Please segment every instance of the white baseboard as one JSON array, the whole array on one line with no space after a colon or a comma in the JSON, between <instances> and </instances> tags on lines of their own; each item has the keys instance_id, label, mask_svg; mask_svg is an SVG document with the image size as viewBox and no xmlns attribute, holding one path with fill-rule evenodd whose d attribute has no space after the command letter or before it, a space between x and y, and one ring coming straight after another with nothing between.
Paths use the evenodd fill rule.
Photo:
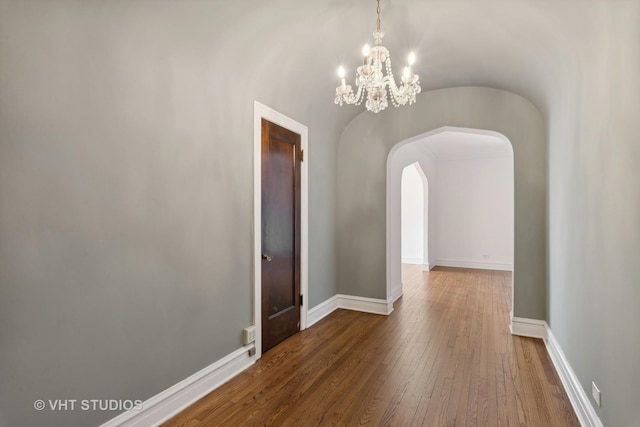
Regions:
<instances>
[{"instance_id":1,"label":"white baseboard","mask_svg":"<svg viewBox=\"0 0 640 427\"><path fill-rule=\"evenodd\" d=\"M156 426L166 421L223 384L255 363L255 356L249 356L248 351L253 345L243 347L158 394L143 402L141 411L133 410L127 411L101 425L101 427L139 427ZM309 310L308 317L308 326L313 325L337 309L340 308L378 314L387 315L393 311L393 301L338 294Z\"/></svg>"},{"instance_id":2,"label":"white baseboard","mask_svg":"<svg viewBox=\"0 0 640 427\"><path fill-rule=\"evenodd\" d=\"M511 334L514 335L543 339L547 339L547 325L545 321L533 319L522 318L516 317L512 317L510 327Z\"/></svg>"},{"instance_id":3,"label":"white baseboard","mask_svg":"<svg viewBox=\"0 0 640 427\"><path fill-rule=\"evenodd\" d=\"M363 297L338 294L337 296L338 302L338 308L346 309L384 315L389 315L393 310L393 302L390 300L386 300Z\"/></svg>"},{"instance_id":4,"label":"white baseboard","mask_svg":"<svg viewBox=\"0 0 640 427\"><path fill-rule=\"evenodd\" d=\"M582 427L603 427L602 423L597 415L591 402L570 365L560 346L548 325L545 321L514 317L512 315L510 329L512 334L523 336L543 339L549 355L572 405Z\"/></svg>"},{"instance_id":5,"label":"white baseboard","mask_svg":"<svg viewBox=\"0 0 640 427\"><path fill-rule=\"evenodd\" d=\"M325 301L318 305L310 309L308 313L308 327L313 325L325 317L330 314L338 308L338 302L337 295L334 296Z\"/></svg>"},{"instance_id":6,"label":"white baseboard","mask_svg":"<svg viewBox=\"0 0 640 427\"><path fill-rule=\"evenodd\" d=\"M338 308L377 314L388 315L393 311L393 302L403 295L401 286L394 291L393 297L389 300L376 299L349 295L338 294L325 301L309 310L308 319L308 326L311 326L330 314Z\"/></svg>"},{"instance_id":7,"label":"white baseboard","mask_svg":"<svg viewBox=\"0 0 640 427\"><path fill-rule=\"evenodd\" d=\"M437 259L430 263L431 267L435 266L452 267L462 268L485 269L489 270L512 271L513 269L513 265L509 263L485 262L481 261L463 260Z\"/></svg>"},{"instance_id":8,"label":"white baseboard","mask_svg":"<svg viewBox=\"0 0 640 427\"><path fill-rule=\"evenodd\" d=\"M582 427L604 427L596 413L589 398L582 387L578 379L570 365L564 353L555 338L551 330L548 329L545 343L548 352L562 383Z\"/></svg>"},{"instance_id":9,"label":"white baseboard","mask_svg":"<svg viewBox=\"0 0 640 427\"><path fill-rule=\"evenodd\" d=\"M403 257L401 261L404 264L419 264L419 265L423 264L423 259L421 258L415 258Z\"/></svg>"},{"instance_id":10,"label":"white baseboard","mask_svg":"<svg viewBox=\"0 0 640 427\"><path fill-rule=\"evenodd\" d=\"M422 271L429 271L431 270L430 265L428 262L427 264L423 264L422 267Z\"/></svg>"},{"instance_id":11,"label":"white baseboard","mask_svg":"<svg viewBox=\"0 0 640 427\"><path fill-rule=\"evenodd\" d=\"M184 409L229 380L255 363L255 356L248 356L248 350L254 345L249 345L239 349L142 403L142 410L137 411L133 410L125 412L105 423L100 427L117 427L124 426L129 427L156 426L176 415Z\"/></svg>"}]
</instances>

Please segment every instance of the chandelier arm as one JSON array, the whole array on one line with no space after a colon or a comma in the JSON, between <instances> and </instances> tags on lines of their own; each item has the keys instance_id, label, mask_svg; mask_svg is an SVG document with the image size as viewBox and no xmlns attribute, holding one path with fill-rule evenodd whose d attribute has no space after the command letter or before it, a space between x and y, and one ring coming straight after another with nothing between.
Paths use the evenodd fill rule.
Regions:
<instances>
[{"instance_id":1,"label":"chandelier arm","mask_svg":"<svg viewBox=\"0 0 640 427\"><path fill-rule=\"evenodd\" d=\"M358 102L362 96L362 85L358 85L358 88L355 94L352 91L349 95L349 99L347 102L350 104L358 104Z\"/></svg>"},{"instance_id":2,"label":"chandelier arm","mask_svg":"<svg viewBox=\"0 0 640 427\"><path fill-rule=\"evenodd\" d=\"M388 76L383 77L383 82L389 87L390 91L390 92L394 98L399 99L403 97L406 92L406 88L404 84L400 86L400 88L397 86L394 79Z\"/></svg>"},{"instance_id":3,"label":"chandelier arm","mask_svg":"<svg viewBox=\"0 0 640 427\"><path fill-rule=\"evenodd\" d=\"M348 91L342 92L338 92L336 96L335 103L343 106L343 103L359 105L362 101L364 89L363 91L363 85L359 85L357 90L355 94L349 85L348 87ZM339 87L337 91L341 88Z\"/></svg>"},{"instance_id":4,"label":"chandelier arm","mask_svg":"<svg viewBox=\"0 0 640 427\"><path fill-rule=\"evenodd\" d=\"M397 86L392 74L389 74L383 78L383 83L389 87L389 91L391 95L394 105L399 106L395 104L405 105L408 99L407 97L407 93L409 89L408 85L403 83L400 87ZM389 59L385 62L389 70L390 68L390 61Z\"/></svg>"},{"instance_id":5,"label":"chandelier arm","mask_svg":"<svg viewBox=\"0 0 640 427\"><path fill-rule=\"evenodd\" d=\"M406 84L401 84L400 88L396 85L391 66L391 62L388 56L385 64L389 78L390 82L389 83L392 100L395 106L405 105L407 101L406 94L408 89Z\"/></svg>"},{"instance_id":6,"label":"chandelier arm","mask_svg":"<svg viewBox=\"0 0 640 427\"><path fill-rule=\"evenodd\" d=\"M415 103L416 94L421 93L421 89L419 81L419 75L412 74L409 81L405 81L398 87L395 82L391 69L390 63L390 59L387 58L386 65L389 75L385 76L386 82L390 89L392 100L396 106L405 105L408 101L409 105Z\"/></svg>"}]
</instances>

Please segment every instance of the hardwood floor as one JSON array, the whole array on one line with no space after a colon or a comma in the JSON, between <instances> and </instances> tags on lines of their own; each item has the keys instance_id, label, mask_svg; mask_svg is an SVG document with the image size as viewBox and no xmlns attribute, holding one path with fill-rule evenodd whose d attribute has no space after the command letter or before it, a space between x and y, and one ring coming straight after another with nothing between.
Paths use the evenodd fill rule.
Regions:
<instances>
[{"instance_id":1,"label":"hardwood floor","mask_svg":"<svg viewBox=\"0 0 640 427\"><path fill-rule=\"evenodd\" d=\"M423 273L419 266L403 265L404 296L395 303L395 310L389 317L339 309L310 328L297 334L267 352L256 364L167 422L166 426L223 426L268 425L304 426L321 425L450 426L580 426L541 340L511 336L508 329L511 300L511 275L507 272L442 268Z\"/></svg>"}]
</instances>

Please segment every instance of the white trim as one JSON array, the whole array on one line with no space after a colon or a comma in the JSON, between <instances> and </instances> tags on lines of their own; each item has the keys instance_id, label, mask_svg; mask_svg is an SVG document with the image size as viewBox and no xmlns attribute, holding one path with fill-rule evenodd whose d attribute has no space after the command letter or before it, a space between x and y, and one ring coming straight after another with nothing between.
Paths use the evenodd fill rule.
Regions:
<instances>
[{"instance_id":1,"label":"white trim","mask_svg":"<svg viewBox=\"0 0 640 427\"><path fill-rule=\"evenodd\" d=\"M419 265L423 264L423 259L421 258L402 258L401 262L404 264L413 264L411 265L419 264Z\"/></svg>"},{"instance_id":2,"label":"white trim","mask_svg":"<svg viewBox=\"0 0 640 427\"><path fill-rule=\"evenodd\" d=\"M484 262L480 261L466 260L438 259L437 259L430 265L432 266L455 267L462 268L485 269L490 270L513 271L513 265L509 263Z\"/></svg>"},{"instance_id":3,"label":"white trim","mask_svg":"<svg viewBox=\"0 0 640 427\"><path fill-rule=\"evenodd\" d=\"M255 358L248 355L248 351L254 345L249 345L239 349L147 400L142 405L143 409L139 411L133 410L127 411L101 425L101 427L131 427L156 426L166 421L223 384L255 363Z\"/></svg>"},{"instance_id":4,"label":"white trim","mask_svg":"<svg viewBox=\"0 0 640 427\"><path fill-rule=\"evenodd\" d=\"M308 325L309 327L315 324L333 312L338 309L343 309L385 315L389 315L393 310L393 302L402 296L402 290L400 286L399 292L395 299L387 300L369 298L356 296L337 294L309 310Z\"/></svg>"},{"instance_id":5,"label":"white trim","mask_svg":"<svg viewBox=\"0 0 640 427\"><path fill-rule=\"evenodd\" d=\"M389 315L393 310L393 302L390 300L386 300L363 297L338 294L337 296L338 304L338 308L339 308L383 315Z\"/></svg>"},{"instance_id":6,"label":"white trim","mask_svg":"<svg viewBox=\"0 0 640 427\"><path fill-rule=\"evenodd\" d=\"M604 427L596 412L588 396L577 377L555 337L548 325L546 321L531 319L513 317L511 311L511 320L510 329L512 334L523 336L543 339L548 353L558 375L567 394L581 426L586 427Z\"/></svg>"},{"instance_id":7,"label":"white trim","mask_svg":"<svg viewBox=\"0 0 640 427\"><path fill-rule=\"evenodd\" d=\"M582 427L604 427L586 393L580 383L577 377L555 337L550 329L548 329L545 344L550 357L562 383Z\"/></svg>"},{"instance_id":8,"label":"white trim","mask_svg":"<svg viewBox=\"0 0 640 427\"><path fill-rule=\"evenodd\" d=\"M546 339L548 326L546 322L541 320L515 317L511 317L510 330L512 335L544 339Z\"/></svg>"},{"instance_id":9,"label":"white trim","mask_svg":"<svg viewBox=\"0 0 640 427\"><path fill-rule=\"evenodd\" d=\"M429 271L431 270L430 265L431 264L427 263L422 265L422 271Z\"/></svg>"},{"instance_id":10,"label":"white trim","mask_svg":"<svg viewBox=\"0 0 640 427\"><path fill-rule=\"evenodd\" d=\"M253 157L254 189L254 311L254 322L256 329L256 359L260 358L262 353L261 318L261 254L262 248L261 233L261 119L264 118L278 125L297 133L301 136L301 148L304 152L304 160L301 164L301 269L301 293L304 297L304 303L300 311L300 331L308 328L308 196L308 128L304 125L256 101L254 101L254 153Z\"/></svg>"},{"instance_id":11,"label":"white trim","mask_svg":"<svg viewBox=\"0 0 640 427\"><path fill-rule=\"evenodd\" d=\"M338 302L337 295L334 296L325 301L309 310L308 323L309 327L320 321L322 319L330 314L338 308Z\"/></svg>"},{"instance_id":12,"label":"white trim","mask_svg":"<svg viewBox=\"0 0 640 427\"><path fill-rule=\"evenodd\" d=\"M392 290L392 293L390 297L390 301L393 303L403 296L403 285L401 282L399 285Z\"/></svg>"}]
</instances>

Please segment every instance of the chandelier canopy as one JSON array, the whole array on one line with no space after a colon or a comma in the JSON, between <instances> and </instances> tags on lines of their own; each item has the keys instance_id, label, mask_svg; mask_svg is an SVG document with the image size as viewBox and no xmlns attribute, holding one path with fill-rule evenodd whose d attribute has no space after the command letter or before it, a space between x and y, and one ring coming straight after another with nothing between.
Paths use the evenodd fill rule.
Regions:
<instances>
[{"instance_id":1,"label":"chandelier canopy","mask_svg":"<svg viewBox=\"0 0 640 427\"><path fill-rule=\"evenodd\" d=\"M380 7L380 0L377 0L377 30L372 34L376 44L372 47L367 44L363 47L364 63L358 67L355 81L357 89L355 94L350 85L345 85L345 70L343 66L339 66L338 73L342 83L336 89L335 104L343 105L343 103L360 105L364 99L365 91L367 100L365 104L367 110L377 113L385 109L388 105L387 91L389 92L392 104L397 107L406 103L413 104L416 99L416 94L420 93L421 89L418 75L413 73L412 67L415 62L415 54L411 52L408 58L408 65L404 69L399 88L393 76L389 51L381 44L385 33L381 30Z\"/></svg>"}]
</instances>

